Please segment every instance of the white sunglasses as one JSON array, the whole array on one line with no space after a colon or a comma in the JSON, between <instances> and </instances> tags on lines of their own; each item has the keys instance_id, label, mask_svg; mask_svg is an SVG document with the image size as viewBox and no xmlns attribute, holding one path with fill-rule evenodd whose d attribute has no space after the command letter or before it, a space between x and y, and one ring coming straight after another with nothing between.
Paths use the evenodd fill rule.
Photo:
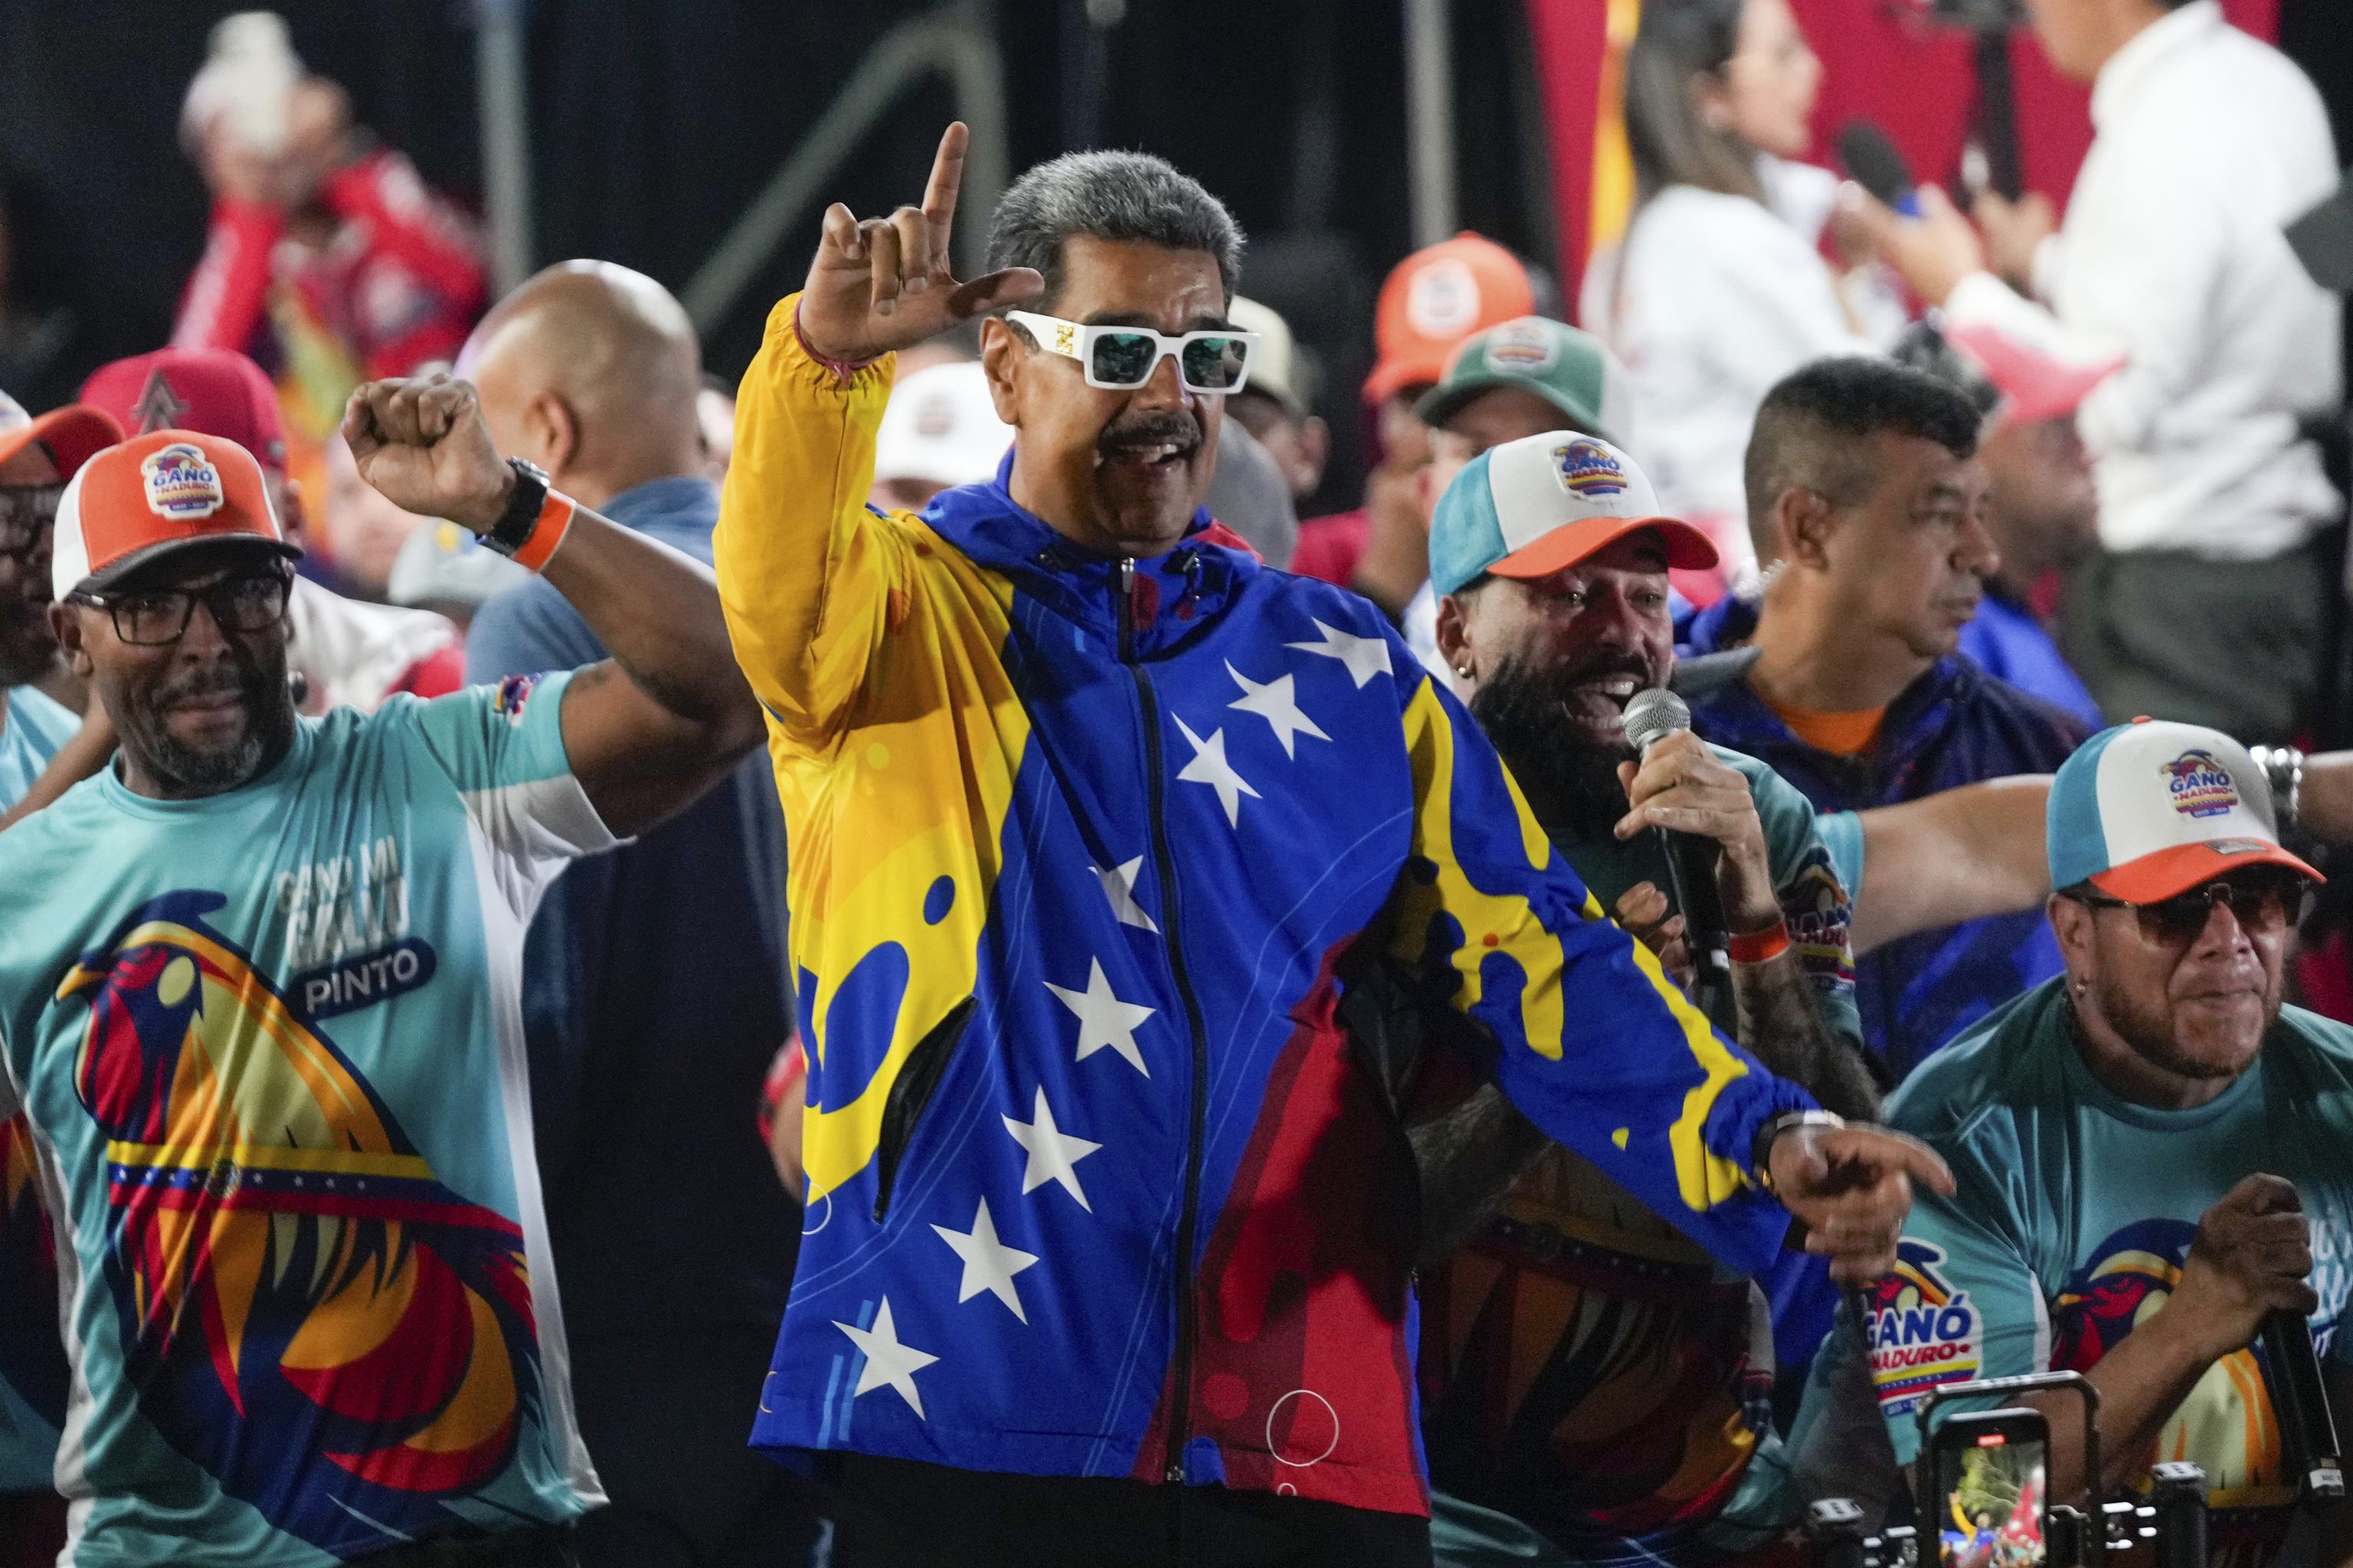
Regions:
<instances>
[{"instance_id":1,"label":"white sunglasses","mask_svg":"<svg viewBox=\"0 0 2353 1568\"><path fill-rule=\"evenodd\" d=\"M1044 314L1016 310L1007 313L1006 320L1022 325L1042 348L1080 361L1087 385L1103 389L1132 390L1146 385L1164 357L1176 356L1182 386L1197 394L1223 395L1242 389L1260 338L1255 333L1227 329L1200 330L1170 336L1147 328L1102 324L1084 324Z\"/></svg>"}]
</instances>

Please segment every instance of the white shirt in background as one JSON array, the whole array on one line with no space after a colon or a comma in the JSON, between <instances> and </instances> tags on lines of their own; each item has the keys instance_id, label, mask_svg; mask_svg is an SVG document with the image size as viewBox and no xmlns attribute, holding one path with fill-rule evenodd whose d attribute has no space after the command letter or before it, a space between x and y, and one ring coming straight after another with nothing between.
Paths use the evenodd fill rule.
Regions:
<instances>
[{"instance_id":1,"label":"white shirt in background","mask_svg":"<svg viewBox=\"0 0 2353 1568\"><path fill-rule=\"evenodd\" d=\"M1727 579L1737 584L1755 565L1746 530L1743 462L1756 413L1771 387L1798 367L1824 355L1872 352L1902 330L1904 314L1891 290L1864 290L1848 301L1817 245L1840 182L1826 170L1760 155L1757 171L1769 205L1681 185L1666 188L1639 210L1621 246L1595 255L1579 298L1581 321L1620 356L1630 375L1638 439L1630 448L1666 512L1701 526L1716 544Z\"/></svg>"},{"instance_id":2,"label":"white shirt in background","mask_svg":"<svg viewBox=\"0 0 2353 1568\"><path fill-rule=\"evenodd\" d=\"M1986 323L2080 360L2124 358L2124 366L2084 399L2077 422L2096 463L2101 541L2109 550L2188 550L2213 559L2261 559L2296 548L2335 515L2338 503L2312 445L2297 438L2298 415L2332 408L2342 395L2339 303L2303 272L2281 230L2331 193L2338 180L2327 114L2313 85L2283 54L2226 24L2216 0L2196 0L2147 26L2113 57L2099 73L2090 103L2096 136L2076 180L2063 228L2035 256L2034 285L2049 308L2023 299L1987 272L1968 276L1949 297L1946 314L1955 323Z\"/></svg>"},{"instance_id":3,"label":"white shirt in background","mask_svg":"<svg viewBox=\"0 0 2353 1568\"><path fill-rule=\"evenodd\" d=\"M289 666L304 676L307 689L298 706L305 715L319 716L336 707L349 706L365 715L375 712L406 680L415 666L459 641L456 624L438 613L360 601L338 596L311 579L297 577L289 601Z\"/></svg>"}]
</instances>

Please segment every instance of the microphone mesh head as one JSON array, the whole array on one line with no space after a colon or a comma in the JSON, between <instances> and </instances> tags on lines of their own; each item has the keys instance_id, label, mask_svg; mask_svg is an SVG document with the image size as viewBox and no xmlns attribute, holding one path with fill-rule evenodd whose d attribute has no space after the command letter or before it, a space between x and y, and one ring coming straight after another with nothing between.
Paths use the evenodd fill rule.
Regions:
<instances>
[{"instance_id":1,"label":"microphone mesh head","mask_svg":"<svg viewBox=\"0 0 2353 1568\"><path fill-rule=\"evenodd\" d=\"M1639 755L1666 735L1691 727L1691 715L1686 703L1673 692L1662 686L1637 692L1627 703L1622 717L1625 737Z\"/></svg>"}]
</instances>

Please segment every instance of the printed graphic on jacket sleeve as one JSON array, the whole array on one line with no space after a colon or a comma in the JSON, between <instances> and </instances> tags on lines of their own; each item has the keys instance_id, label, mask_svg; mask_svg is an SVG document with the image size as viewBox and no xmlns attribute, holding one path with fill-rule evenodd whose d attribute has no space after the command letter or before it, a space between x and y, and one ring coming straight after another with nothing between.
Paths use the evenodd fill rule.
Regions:
<instances>
[{"instance_id":1,"label":"printed graphic on jacket sleeve","mask_svg":"<svg viewBox=\"0 0 2353 1568\"><path fill-rule=\"evenodd\" d=\"M57 996L86 998L90 1012L74 1073L79 1100L107 1134L111 1187L105 1275L140 1409L170 1443L278 1528L327 1549L358 1539L447 1534L460 1521L439 1503L497 1478L541 1394L523 1240L516 1224L443 1187L368 1082L324 1033L299 1021L281 994L204 916L227 902L220 894L184 890L151 901L65 976Z\"/></svg>"}]
</instances>

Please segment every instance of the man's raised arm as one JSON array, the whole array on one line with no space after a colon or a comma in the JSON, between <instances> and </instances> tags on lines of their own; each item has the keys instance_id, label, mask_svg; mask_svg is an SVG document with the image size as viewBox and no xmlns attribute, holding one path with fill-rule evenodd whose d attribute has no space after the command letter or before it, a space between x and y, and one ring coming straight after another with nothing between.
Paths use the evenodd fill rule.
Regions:
<instances>
[{"instance_id":1,"label":"man's raised arm","mask_svg":"<svg viewBox=\"0 0 2353 1568\"><path fill-rule=\"evenodd\" d=\"M608 830L626 837L691 802L761 740L759 709L732 658L712 573L697 561L580 506L566 520L553 505L542 511L524 556L538 557L541 572L579 612L614 657L584 672L567 686L562 713L564 742L572 770ZM496 451L471 384L438 376L369 383L353 392L343 429L363 477L399 506L487 534L499 524L521 481Z\"/></svg>"},{"instance_id":2,"label":"man's raised arm","mask_svg":"<svg viewBox=\"0 0 2353 1568\"><path fill-rule=\"evenodd\" d=\"M735 445L713 546L716 569L735 653L762 703L793 745L814 750L829 743L857 688L909 566L902 545L867 509L876 433L891 382L881 358L984 312L1033 298L1044 286L1037 271L1016 268L959 284L949 270L950 238L967 134L959 122L944 133L922 207L900 207L891 217L860 220L838 202L826 211L821 243L802 291L776 305L739 394Z\"/></svg>"}]
</instances>

